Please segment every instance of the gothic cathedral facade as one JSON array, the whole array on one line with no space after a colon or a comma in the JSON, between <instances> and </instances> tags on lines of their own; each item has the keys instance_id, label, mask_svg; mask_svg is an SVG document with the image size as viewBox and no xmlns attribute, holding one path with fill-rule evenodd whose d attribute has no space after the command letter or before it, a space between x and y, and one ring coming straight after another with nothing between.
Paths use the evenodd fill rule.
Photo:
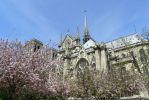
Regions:
<instances>
[{"instance_id":1,"label":"gothic cathedral facade","mask_svg":"<svg viewBox=\"0 0 149 100\"><path fill-rule=\"evenodd\" d=\"M148 73L149 53L149 47L148 40L147 40L140 35L135 33L131 35L114 40L110 42L104 42L106 43L100 42L96 42L91 36L88 30L87 19L85 16L84 29L83 37L83 41L81 44L79 31L77 28L76 34L73 38L68 31L65 37L66 38L60 40L59 49L57 53L57 58L63 60L64 62L64 76L74 77L74 76L78 75L81 70L87 69L92 70L107 71L112 67L119 67L119 65L127 70L131 70L140 72L141 73Z\"/></svg>"}]
</instances>

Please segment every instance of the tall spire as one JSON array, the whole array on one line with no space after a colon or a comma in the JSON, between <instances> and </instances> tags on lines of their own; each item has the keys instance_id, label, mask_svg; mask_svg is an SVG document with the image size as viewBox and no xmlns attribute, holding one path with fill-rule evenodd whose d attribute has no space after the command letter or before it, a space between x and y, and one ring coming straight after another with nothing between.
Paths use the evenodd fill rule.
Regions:
<instances>
[{"instance_id":1,"label":"tall spire","mask_svg":"<svg viewBox=\"0 0 149 100\"><path fill-rule=\"evenodd\" d=\"M87 22L87 16L85 16L84 27L84 35L89 35Z\"/></svg>"},{"instance_id":2,"label":"tall spire","mask_svg":"<svg viewBox=\"0 0 149 100\"><path fill-rule=\"evenodd\" d=\"M85 16L84 29L84 34L83 43L87 42L90 38L89 31L88 30L87 17Z\"/></svg>"}]
</instances>

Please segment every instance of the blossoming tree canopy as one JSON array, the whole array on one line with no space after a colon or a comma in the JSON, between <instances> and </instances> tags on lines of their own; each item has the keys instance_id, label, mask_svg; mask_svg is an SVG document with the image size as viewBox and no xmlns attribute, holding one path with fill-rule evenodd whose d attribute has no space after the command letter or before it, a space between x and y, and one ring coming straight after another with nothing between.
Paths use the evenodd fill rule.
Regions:
<instances>
[{"instance_id":1,"label":"blossoming tree canopy","mask_svg":"<svg viewBox=\"0 0 149 100\"><path fill-rule=\"evenodd\" d=\"M57 73L54 73L53 70L55 68L59 70L59 73L62 73L63 66L63 62L58 61L49 59L47 59L48 57L46 56L50 56L49 54L47 55L48 52L46 52L47 47L40 50L36 52L31 52L25 49L21 43L17 41L13 42L6 41L4 40L0 40L0 89L2 90L6 90L5 92L11 96L11 98L12 98L18 95L22 92L23 89L28 89L31 91L35 91L38 93L46 94L50 92L51 93L55 94L54 90L55 91L57 91L60 87L60 81L58 76ZM49 79L49 76L53 76L51 75L55 76Z\"/></svg>"}]
</instances>

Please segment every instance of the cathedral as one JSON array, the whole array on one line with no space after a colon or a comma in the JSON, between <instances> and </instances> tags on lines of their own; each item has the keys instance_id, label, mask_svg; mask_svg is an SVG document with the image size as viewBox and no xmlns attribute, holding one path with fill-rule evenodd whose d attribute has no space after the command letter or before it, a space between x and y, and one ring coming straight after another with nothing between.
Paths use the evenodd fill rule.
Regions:
<instances>
[{"instance_id":1,"label":"cathedral","mask_svg":"<svg viewBox=\"0 0 149 100\"><path fill-rule=\"evenodd\" d=\"M129 72L134 72L144 73L147 75L149 75L148 69L149 65L149 40L144 38L144 37L136 33L128 36L118 38L118 39L108 42L96 42L91 36L88 29L87 19L85 16L84 27L83 38L83 42L81 42L78 28L74 37L71 36L69 32L68 32L63 40L61 37L58 50L54 49L51 48L49 51L51 55L51 59L63 60L64 62L64 67L63 72L64 76L68 76L69 78L73 78L78 75L82 71L86 69L100 71L107 71L111 69L111 67L113 67L117 68L121 67L121 69L131 71ZM33 51L34 52L41 48L44 45L38 40L35 39L28 41L25 46L29 48L29 50Z\"/></svg>"},{"instance_id":2,"label":"cathedral","mask_svg":"<svg viewBox=\"0 0 149 100\"><path fill-rule=\"evenodd\" d=\"M59 45L59 49L57 52L57 59L65 61L64 62L64 76L69 76L69 78L76 77L79 73L79 72L85 69L101 71L107 71L111 69L111 67L120 67L121 65L121 69L133 71L136 71L140 73L145 73L149 76L148 70L149 56L149 51L148 40L144 38L140 35L136 33L128 36L122 37L112 41L103 43L104 42L96 42L91 36L88 29L87 18L85 17L84 27L83 38L83 42L81 43L79 30L77 29L76 33L74 37L71 36L69 32L66 35L64 39L61 38Z\"/></svg>"}]
</instances>

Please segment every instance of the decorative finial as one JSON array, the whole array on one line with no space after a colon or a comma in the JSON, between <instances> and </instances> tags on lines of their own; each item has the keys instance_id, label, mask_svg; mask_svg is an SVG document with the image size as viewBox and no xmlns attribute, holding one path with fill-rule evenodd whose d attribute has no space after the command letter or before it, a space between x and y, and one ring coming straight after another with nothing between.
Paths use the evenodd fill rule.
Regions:
<instances>
[{"instance_id":1,"label":"decorative finial","mask_svg":"<svg viewBox=\"0 0 149 100\"><path fill-rule=\"evenodd\" d=\"M75 39L80 39L80 36L79 27L77 27Z\"/></svg>"},{"instance_id":2,"label":"decorative finial","mask_svg":"<svg viewBox=\"0 0 149 100\"><path fill-rule=\"evenodd\" d=\"M69 29L68 29L66 34L69 35L70 35L70 33Z\"/></svg>"},{"instance_id":3,"label":"decorative finial","mask_svg":"<svg viewBox=\"0 0 149 100\"><path fill-rule=\"evenodd\" d=\"M62 32L60 35L60 46L62 43Z\"/></svg>"}]
</instances>

